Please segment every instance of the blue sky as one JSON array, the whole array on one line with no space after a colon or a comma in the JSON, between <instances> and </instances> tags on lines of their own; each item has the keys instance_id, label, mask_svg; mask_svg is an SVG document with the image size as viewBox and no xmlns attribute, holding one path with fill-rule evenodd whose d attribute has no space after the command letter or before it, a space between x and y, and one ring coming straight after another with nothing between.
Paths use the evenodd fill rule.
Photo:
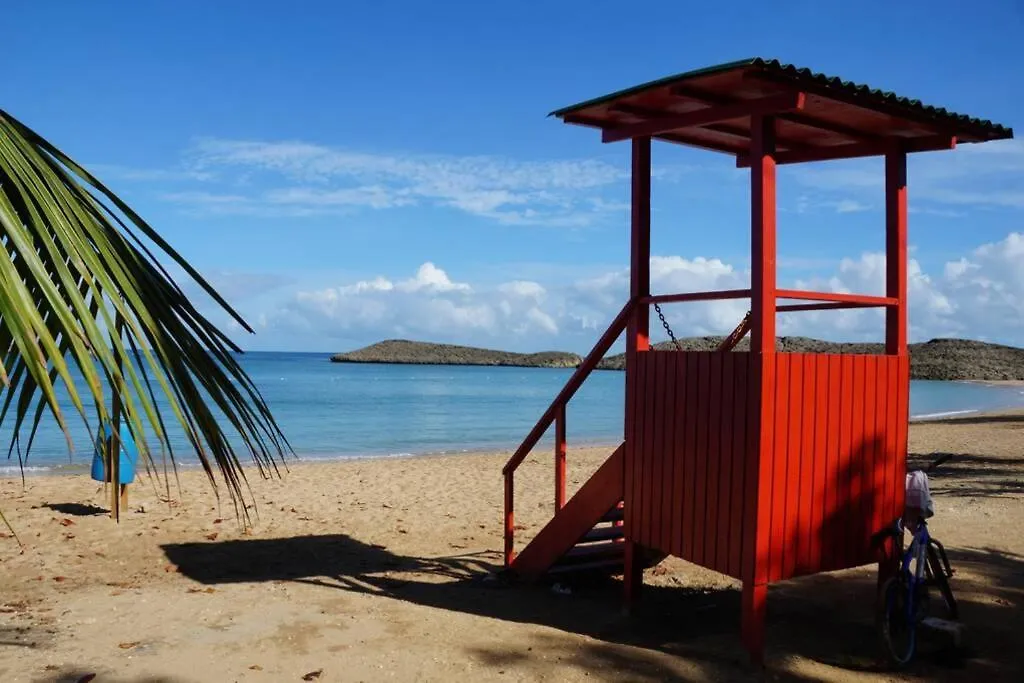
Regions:
<instances>
[{"instance_id":1,"label":"blue sky","mask_svg":"<svg viewBox=\"0 0 1024 683\"><path fill-rule=\"evenodd\" d=\"M1023 68L1024 7L1014 0L987 3L984 15L965 17L962 2L813 2L708 4L697 14L667 3L575 2L459 3L215 2L127 3L110 1L7 4L5 10L7 67L0 83L0 106L37 130L108 182L214 283L257 329L257 335L234 335L246 349L337 351L393 336L528 350L559 348L587 351L623 302L628 251L628 145L602 145L593 131L565 126L545 115L555 108L668 74L751 56L773 57L1023 129L1024 94L1013 86ZM1016 140L917 156L909 162L912 338L957 335L1024 345L1024 146ZM880 160L786 167L779 176L779 282L876 293L881 288L883 225ZM661 144L654 150L653 279L660 292L742 285L749 277L748 182L725 156ZM780 317L780 332L841 339L877 339L882 331L876 311ZM746 304L734 302L703 306L672 306L665 311L679 335L725 332L742 316ZM226 317L207 306L214 321L227 326Z\"/></svg>"}]
</instances>

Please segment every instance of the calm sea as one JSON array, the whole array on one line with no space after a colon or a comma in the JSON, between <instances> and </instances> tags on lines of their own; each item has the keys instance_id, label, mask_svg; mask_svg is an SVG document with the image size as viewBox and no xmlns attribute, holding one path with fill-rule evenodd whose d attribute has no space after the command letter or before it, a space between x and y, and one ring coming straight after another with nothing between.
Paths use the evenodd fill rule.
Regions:
<instances>
[{"instance_id":1,"label":"calm sea","mask_svg":"<svg viewBox=\"0 0 1024 683\"><path fill-rule=\"evenodd\" d=\"M241 356L241 363L258 386L300 459L324 459L506 449L516 447L570 376L572 370L474 367L333 364L325 354L252 352ZM569 444L610 443L622 438L624 373L613 371L595 371L567 408ZM925 417L1024 406L1024 391L1019 387L995 387L956 382L912 381L910 399L912 417ZM76 418L72 425L76 452L69 458L65 440L52 418L46 417L26 462L27 472L88 468L91 459L90 436ZM188 463L183 433L171 431L182 464ZM17 456L0 465L0 473L18 470ZM0 429L0 444L9 444L10 427ZM73 418L71 404L64 400L69 419Z\"/></svg>"}]
</instances>

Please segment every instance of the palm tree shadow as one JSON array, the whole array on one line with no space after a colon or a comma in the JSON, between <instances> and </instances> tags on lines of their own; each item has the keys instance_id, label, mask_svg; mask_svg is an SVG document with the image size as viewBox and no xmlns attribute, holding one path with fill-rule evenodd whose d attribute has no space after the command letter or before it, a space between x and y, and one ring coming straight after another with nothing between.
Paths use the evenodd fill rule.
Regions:
<instances>
[{"instance_id":1,"label":"palm tree shadow","mask_svg":"<svg viewBox=\"0 0 1024 683\"><path fill-rule=\"evenodd\" d=\"M109 509L99 507L91 504L71 503L48 503L43 506L61 514L85 517L85 516L104 515L110 514Z\"/></svg>"},{"instance_id":2,"label":"palm tree shadow","mask_svg":"<svg viewBox=\"0 0 1024 683\"><path fill-rule=\"evenodd\" d=\"M740 594L735 590L711 591L674 586L645 586L644 598L628 616L621 609L621 583L615 578L596 575L578 577L569 583L571 595L554 595L548 585L514 585L500 578L501 554L493 551L429 558L398 556L382 546L364 543L344 534L164 545L166 556L184 576L204 584L286 581L387 597L416 604L519 623L542 625L572 634L581 634L608 643L676 653L717 667L748 667L745 656L734 647L739 634Z\"/></svg>"}]
</instances>

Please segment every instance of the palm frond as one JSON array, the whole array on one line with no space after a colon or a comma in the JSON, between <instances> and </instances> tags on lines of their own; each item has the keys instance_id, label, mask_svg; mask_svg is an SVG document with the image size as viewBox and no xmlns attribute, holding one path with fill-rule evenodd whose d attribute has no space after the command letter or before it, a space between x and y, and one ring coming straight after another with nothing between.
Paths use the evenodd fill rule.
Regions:
<instances>
[{"instance_id":1,"label":"palm frond","mask_svg":"<svg viewBox=\"0 0 1024 683\"><path fill-rule=\"evenodd\" d=\"M218 469L237 508L245 514L243 485L246 481L242 463L224 428L229 425L264 476L292 450L260 393L233 356L241 350L197 309L147 246L147 242L178 266L248 333L253 330L201 275L133 210L90 173L21 122L0 109L0 239L7 254L0 254L0 382L4 388L0 424L13 427L9 458L27 425L27 458L44 413L51 413L74 448L68 419L80 418L90 435L110 426L116 453L122 420L128 427L147 471L157 472L145 428L151 428L167 473L167 460L178 469L165 411L171 413L216 490ZM60 407L57 387L62 385L75 413L69 418ZM164 396L168 407L161 409L156 395ZM110 460L115 482L118 458ZM113 512L118 516L118 497L113 495Z\"/></svg>"}]
</instances>

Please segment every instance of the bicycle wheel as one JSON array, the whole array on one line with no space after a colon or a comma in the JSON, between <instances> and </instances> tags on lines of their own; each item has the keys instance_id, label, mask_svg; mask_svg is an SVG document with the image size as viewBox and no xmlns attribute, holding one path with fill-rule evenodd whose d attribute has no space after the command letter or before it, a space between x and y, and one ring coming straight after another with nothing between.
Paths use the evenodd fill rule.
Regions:
<instances>
[{"instance_id":1,"label":"bicycle wheel","mask_svg":"<svg viewBox=\"0 0 1024 683\"><path fill-rule=\"evenodd\" d=\"M948 619L958 619L958 605L948 580L948 576L944 565L941 561L935 545L929 545L927 552L928 558L928 566L931 574L930 578L933 584L938 588L946 606Z\"/></svg>"},{"instance_id":2,"label":"bicycle wheel","mask_svg":"<svg viewBox=\"0 0 1024 683\"><path fill-rule=\"evenodd\" d=\"M908 602L910 598L909 588L905 578L901 576L887 579L881 589L879 624L880 634L889 660L898 666L902 666L910 662L913 658L916 646L916 622L908 613Z\"/></svg>"}]
</instances>

